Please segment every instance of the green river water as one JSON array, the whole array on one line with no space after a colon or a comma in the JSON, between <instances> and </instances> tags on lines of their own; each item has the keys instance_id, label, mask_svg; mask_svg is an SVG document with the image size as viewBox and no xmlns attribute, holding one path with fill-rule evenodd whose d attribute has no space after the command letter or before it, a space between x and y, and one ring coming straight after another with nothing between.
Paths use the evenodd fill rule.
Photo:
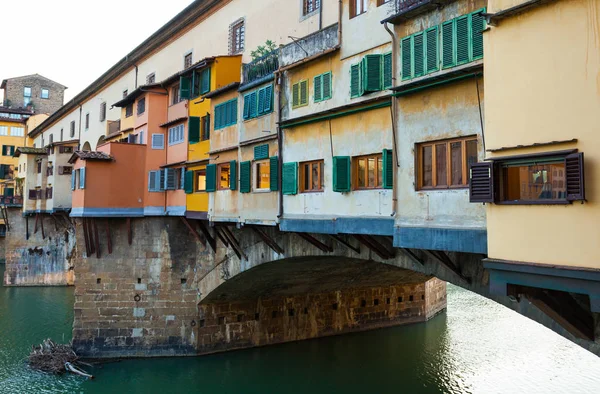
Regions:
<instances>
[{"instance_id":1,"label":"green river water","mask_svg":"<svg viewBox=\"0 0 600 394\"><path fill-rule=\"evenodd\" d=\"M89 370L97 377L90 381L74 376L52 376L30 370L24 361L32 344L36 344L49 337L59 341L70 341L74 299L73 288L0 288L0 393L233 393L362 393L595 393L600 393L600 359L541 326L493 302L457 287L448 285L448 310L427 323L393 328L194 358L131 360L108 364ZM0 278L5 267L0 264Z\"/></svg>"}]
</instances>

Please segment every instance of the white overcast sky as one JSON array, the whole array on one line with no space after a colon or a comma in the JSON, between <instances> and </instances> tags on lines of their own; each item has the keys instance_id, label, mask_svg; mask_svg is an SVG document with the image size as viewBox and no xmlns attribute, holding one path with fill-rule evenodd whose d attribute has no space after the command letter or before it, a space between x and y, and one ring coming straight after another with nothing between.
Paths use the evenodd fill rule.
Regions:
<instances>
[{"instance_id":1,"label":"white overcast sky","mask_svg":"<svg viewBox=\"0 0 600 394\"><path fill-rule=\"evenodd\" d=\"M0 80L13 77L38 73L68 87L65 93L65 103L72 98L188 5L192 3L192 0L102 0L98 1L78 0L0 0L0 16L1 40L0 59Z\"/></svg>"}]
</instances>

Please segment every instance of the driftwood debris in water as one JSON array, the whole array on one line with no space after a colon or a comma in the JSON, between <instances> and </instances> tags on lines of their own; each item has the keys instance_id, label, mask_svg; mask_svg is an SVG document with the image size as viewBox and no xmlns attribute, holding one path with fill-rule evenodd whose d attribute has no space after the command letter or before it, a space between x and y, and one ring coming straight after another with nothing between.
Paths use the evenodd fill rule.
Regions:
<instances>
[{"instance_id":1,"label":"driftwood debris in water","mask_svg":"<svg viewBox=\"0 0 600 394\"><path fill-rule=\"evenodd\" d=\"M70 345L61 344L57 344L50 339L46 339L39 346L32 346L32 350L28 358L28 361L31 367L41 371L57 374L62 374L68 371L83 376L93 378L93 376L86 373L75 367L78 361L78 357Z\"/></svg>"}]
</instances>

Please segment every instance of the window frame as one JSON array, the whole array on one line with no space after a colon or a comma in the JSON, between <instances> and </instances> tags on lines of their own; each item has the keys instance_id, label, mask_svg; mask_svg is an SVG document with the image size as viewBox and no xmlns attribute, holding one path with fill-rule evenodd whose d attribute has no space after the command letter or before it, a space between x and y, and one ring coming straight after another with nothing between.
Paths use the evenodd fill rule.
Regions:
<instances>
[{"instance_id":1,"label":"window frame","mask_svg":"<svg viewBox=\"0 0 600 394\"><path fill-rule=\"evenodd\" d=\"M421 142L415 144L415 191L422 191L443 190L460 189L469 189L469 165L467 162L467 143L475 140L477 148L477 158L479 154L479 140L477 135L469 135L454 138ZM452 185L451 143L461 142L462 178L462 185ZM446 175L447 185L437 186L436 146L442 144L446 145ZM423 147L432 147L432 186L423 186Z\"/></svg>"},{"instance_id":2,"label":"window frame","mask_svg":"<svg viewBox=\"0 0 600 394\"><path fill-rule=\"evenodd\" d=\"M181 102L182 100L180 96L180 84L178 81L177 83L172 86L171 85L170 94L171 92L170 99L170 105L172 106L177 104Z\"/></svg>"},{"instance_id":3,"label":"window frame","mask_svg":"<svg viewBox=\"0 0 600 394\"><path fill-rule=\"evenodd\" d=\"M262 193L267 192L271 192L270 186L271 182L270 175L271 175L270 162L270 158L255 160L252 161L252 169L250 174L252 181L252 192ZM258 177L260 176L259 166L266 165L268 169L267 172L269 175L268 185L266 188L262 188L258 187L259 181Z\"/></svg>"},{"instance_id":4,"label":"window frame","mask_svg":"<svg viewBox=\"0 0 600 394\"><path fill-rule=\"evenodd\" d=\"M85 116L85 130L88 130L89 129L90 119L90 114L88 111Z\"/></svg>"},{"instance_id":5,"label":"window frame","mask_svg":"<svg viewBox=\"0 0 600 394\"><path fill-rule=\"evenodd\" d=\"M206 168L202 169L196 170L193 171L193 183L194 181L193 188L193 193L206 193ZM203 174L204 176L204 189L199 189L198 180L198 176Z\"/></svg>"},{"instance_id":6,"label":"window frame","mask_svg":"<svg viewBox=\"0 0 600 394\"><path fill-rule=\"evenodd\" d=\"M146 78L146 84L152 84L156 82L156 76L155 72L152 72L148 74Z\"/></svg>"},{"instance_id":7,"label":"window frame","mask_svg":"<svg viewBox=\"0 0 600 394\"><path fill-rule=\"evenodd\" d=\"M571 203L567 198L567 180L566 175L567 169L565 163L565 158L560 156L552 156L550 157L541 157L536 160L534 157L523 160L498 160L496 163L495 174L498 178L497 184L498 188L498 193L494 203L498 205L567 205ZM516 200L510 200L506 199L506 181L504 169L515 166L516 167L527 167L533 165L550 165L552 164L562 164L564 173L564 197L555 199L545 199L526 200L522 199ZM539 163L541 161L544 163Z\"/></svg>"},{"instance_id":8,"label":"window frame","mask_svg":"<svg viewBox=\"0 0 600 394\"><path fill-rule=\"evenodd\" d=\"M365 13L368 11L369 1L370 0L350 0L349 5L349 19L352 19ZM361 10L358 13L357 6L360 5Z\"/></svg>"},{"instance_id":9,"label":"window frame","mask_svg":"<svg viewBox=\"0 0 600 394\"><path fill-rule=\"evenodd\" d=\"M218 163L216 169L216 189L217 191L226 190L231 190L231 163L229 162L225 162L223 163ZM227 168L228 172L228 178L227 185L228 186L224 187L221 185L221 173L225 167Z\"/></svg>"},{"instance_id":10,"label":"window frame","mask_svg":"<svg viewBox=\"0 0 600 394\"><path fill-rule=\"evenodd\" d=\"M230 25L230 54L236 54L243 53L245 49L245 37L246 33L245 28L245 21L242 17L241 19L237 20ZM239 38L237 32L239 29Z\"/></svg>"},{"instance_id":11,"label":"window frame","mask_svg":"<svg viewBox=\"0 0 600 394\"><path fill-rule=\"evenodd\" d=\"M321 6L321 0L302 0L302 16L305 17L313 14L319 10ZM308 10L312 6L313 10Z\"/></svg>"},{"instance_id":12,"label":"window frame","mask_svg":"<svg viewBox=\"0 0 600 394\"><path fill-rule=\"evenodd\" d=\"M193 64L193 51L188 51L190 52L185 53L183 57L183 69L185 70L192 66ZM188 62L188 56L189 58L189 65Z\"/></svg>"},{"instance_id":13,"label":"window frame","mask_svg":"<svg viewBox=\"0 0 600 394\"><path fill-rule=\"evenodd\" d=\"M125 107L125 118L129 118L129 117L133 116L133 102L129 104Z\"/></svg>"},{"instance_id":14,"label":"window frame","mask_svg":"<svg viewBox=\"0 0 600 394\"><path fill-rule=\"evenodd\" d=\"M316 103L325 101L331 99L333 95L333 82L332 73L333 72L330 71L317 75L313 78L313 102ZM329 90L327 95L325 94L326 92L324 88L324 84L325 78L329 78ZM320 94L320 98L317 98L317 86L319 86ZM317 79L319 81L317 84Z\"/></svg>"},{"instance_id":15,"label":"window frame","mask_svg":"<svg viewBox=\"0 0 600 394\"><path fill-rule=\"evenodd\" d=\"M107 104L106 102L102 102L100 105L100 122L104 122L106 120L107 110Z\"/></svg>"},{"instance_id":16,"label":"window frame","mask_svg":"<svg viewBox=\"0 0 600 394\"><path fill-rule=\"evenodd\" d=\"M351 162L351 174L352 190L373 190L384 189L384 178L383 171L384 173L383 152L357 156L353 156ZM358 168L359 160L366 160L367 164L369 158L375 158L375 186L359 186L358 179L359 173ZM365 179L368 185L368 176L369 168L368 170L368 163L365 167ZM379 171L379 164L381 161L381 171ZM379 179L379 173L381 173L381 179Z\"/></svg>"},{"instance_id":17,"label":"window frame","mask_svg":"<svg viewBox=\"0 0 600 394\"><path fill-rule=\"evenodd\" d=\"M310 88L308 79L302 79L292 85L292 109L300 108L308 105L310 100L309 99L309 88ZM302 87L305 83L306 98L305 102L302 102ZM295 99L295 95L294 91L297 87L297 100Z\"/></svg>"},{"instance_id":18,"label":"window frame","mask_svg":"<svg viewBox=\"0 0 600 394\"><path fill-rule=\"evenodd\" d=\"M300 193L320 193L324 191L324 159L317 159L319 160L314 160L302 162L298 163L299 167L299 185ZM309 166L309 185L313 185L312 178L312 164L318 164L318 175L320 187L318 189L308 188L310 189L305 188L306 173L305 166Z\"/></svg>"},{"instance_id":19,"label":"window frame","mask_svg":"<svg viewBox=\"0 0 600 394\"><path fill-rule=\"evenodd\" d=\"M214 106L214 114L215 112L213 130L215 131L223 129L237 124L238 120L238 99L236 96L235 98L225 101ZM235 117L227 122L222 124L217 122L220 114L218 112L222 110L227 110L227 105L233 105L235 110Z\"/></svg>"},{"instance_id":20,"label":"window frame","mask_svg":"<svg viewBox=\"0 0 600 394\"><path fill-rule=\"evenodd\" d=\"M137 101L137 116L143 115L146 111L146 99L144 96Z\"/></svg>"},{"instance_id":21,"label":"window frame","mask_svg":"<svg viewBox=\"0 0 600 394\"><path fill-rule=\"evenodd\" d=\"M168 128L167 135L168 147L184 143L185 141L185 123L181 123Z\"/></svg>"},{"instance_id":22,"label":"window frame","mask_svg":"<svg viewBox=\"0 0 600 394\"><path fill-rule=\"evenodd\" d=\"M42 88L41 90L40 97L42 99L49 99L50 97L50 90L46 88ZM46 92L46 97L44 97L44 92Z\"/></svg>"}]
</instances>

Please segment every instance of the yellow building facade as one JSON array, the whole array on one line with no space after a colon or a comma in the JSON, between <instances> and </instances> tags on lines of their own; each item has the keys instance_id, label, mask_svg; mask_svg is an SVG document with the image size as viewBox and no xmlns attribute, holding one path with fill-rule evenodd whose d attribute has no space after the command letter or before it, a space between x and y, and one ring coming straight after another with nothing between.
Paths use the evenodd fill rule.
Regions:
<instances>
[{"instance_id":1,"label":"yellow building facade","mask_svg":"<svg viewBox=\"0 0 600 394\"><path fill-rule=\"evenodd\" d=\"M18 171L18 159L13 157L16 149L21 146L26 146L25 124L26 120L19 114L11 114L15 117L0 117L0 145L1 149L0 154L0 195L10 197L15 196L15 181Z\"/></svg>"}]
</instances>

